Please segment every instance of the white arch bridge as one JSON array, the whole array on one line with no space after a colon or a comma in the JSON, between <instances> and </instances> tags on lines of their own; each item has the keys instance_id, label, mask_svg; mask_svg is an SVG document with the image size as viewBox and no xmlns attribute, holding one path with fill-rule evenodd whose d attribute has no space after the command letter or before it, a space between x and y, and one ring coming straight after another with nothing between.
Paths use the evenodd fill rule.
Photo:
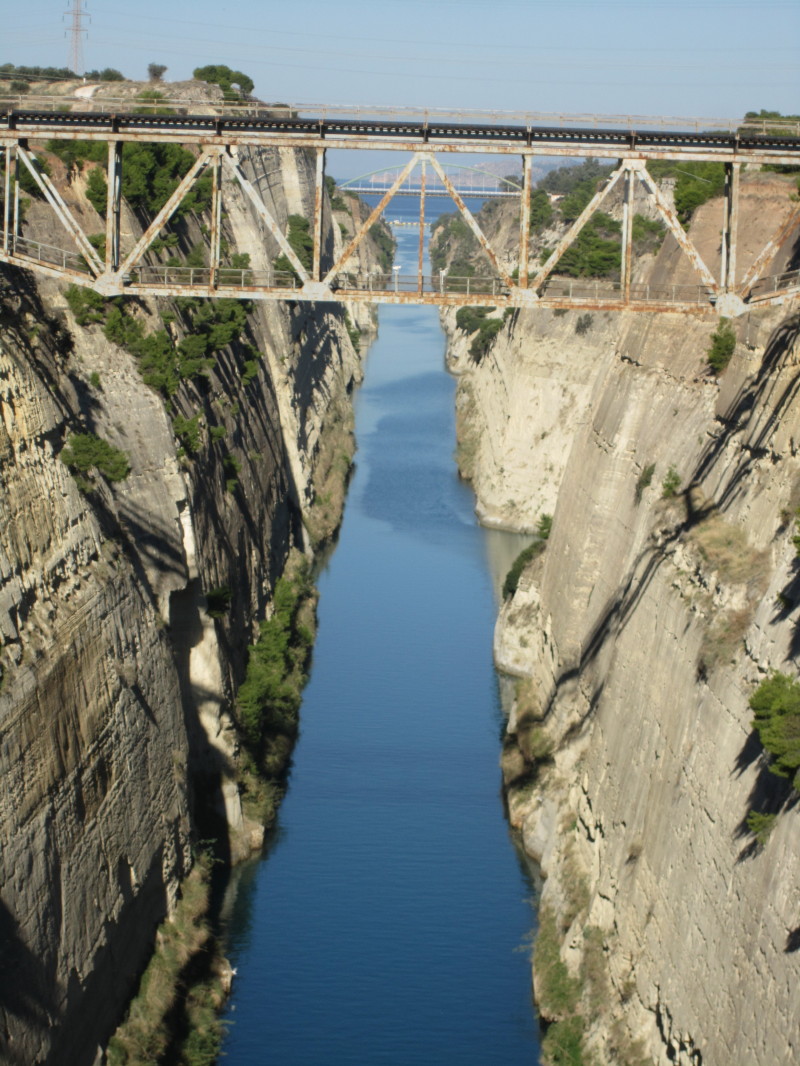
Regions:
<instances>
[{"instance_id":1,"label":"white arch bridge","mask_svg":"<svg viewBox=\"0 0 800 1066\"><path fill-rule=\"evenodd\" d=\"M185 102L156 115L95 110L82 100L80 110L61 112L62 99L0 111L0 148L4 153L4 190L0 262L56 276L106 295L193 296L305 301L356 301L450 305L489 303L497 306L606 309L738 315L753 307L787 302L800 296L800 271L767 273L779 250L793 240L800 223L800 209L795 209L743 271L737 265L740 171L743 164L800 165L800 129L759 123L758 128L706 121L547 116L518 114L467 122L425 112L394 112L390 119L320 109L317 117L303 118L294 108L204 106L205 114L187 114ZM618 163L542 266L530 263L530 197L535 156L616 159ZM497 254L442 165L441 159L469 153L522 157L521 200L517 271ZM357 151L380 149L405 154L405 165L334 261L323 254L323 215L331 209L325 193L325 151L336 148ZM314 249L307 269L241 166L240 152L251 147L305 150L315 154L315 198L308 223ZM196 161L139 239L126 248L120 228L122 148L128 141L196 145ZM721 252L715 273L708 267L649 172L648 162L662 160L722 162L726 177L720 217ZM107 144L108 188L104 253L100 253L37 161L36 146L51 139L100 141ZM432 174L449 195L486 254L492 270L486 277L429 276L423 273L423 243L427 182ZM419 259L416 274L362 274L353 269L354 253L378 218L413 172L420 201ZM632 281L633 199L637 190L644 194L691 264L697 280L692 286L639 286ZM583 281L556 276L559 260L615 187L623 193L619 282ZM209 267L147 265L143 258L201 174L212 173ZM237 183L291 265L291 271L235 269L220 262L223 195L230 182ZM20 179L23 168L35 182L71 241L72 248L52 247L24 236L20 210Z\"/></svg>"}]
</instances>

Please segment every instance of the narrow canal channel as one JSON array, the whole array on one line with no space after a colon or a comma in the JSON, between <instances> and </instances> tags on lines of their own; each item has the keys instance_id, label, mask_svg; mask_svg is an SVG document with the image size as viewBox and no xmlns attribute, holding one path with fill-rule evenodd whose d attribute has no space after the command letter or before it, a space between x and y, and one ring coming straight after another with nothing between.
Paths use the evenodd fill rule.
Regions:
<instances>
[{"instance_id":1,"label":"narrow canal channel","mask_svg":"<svg viewBox=\"0 0 800 1066\"><path fill-rule=\"evenodd\" d=\"M287 796L264 857L238 870L227 919L227 952L237 971L227 1017L230 1026L222 1060L229 1066L524 1066L538 1063L538 1029L531 1003L529 954L524 946L534 921L531 884L504 822L498 764L502 718L490 647L496 608L488 557L504 546L475 523L472 492L458 480L454 460L454 383L444 370L444 338L435 308L382 307L378 339L368 355L365 383L357 399L357 464L338 546L319 580L319 631ZM418 232L399 229L397 263L414 262Z\"/></svg>"}]
</instances>

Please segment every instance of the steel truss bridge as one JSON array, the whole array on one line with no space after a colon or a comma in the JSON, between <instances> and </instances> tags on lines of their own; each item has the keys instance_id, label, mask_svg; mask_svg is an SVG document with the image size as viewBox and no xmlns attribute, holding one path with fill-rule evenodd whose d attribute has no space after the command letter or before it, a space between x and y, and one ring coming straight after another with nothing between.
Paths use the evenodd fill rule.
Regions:
<instances>
[{"instance_id":1,"label":"steel truss bridge","mask_svg":"<svg viewBox=\"0 0 800 1066\"><path fill-rule=\"evenodd\" d=\"M462 198L518 199L522 190L520 183L475 166L464 167L451 164L446 171L454 187ZM388 192L399 173L395 168L387 167L339 183L339 188L344 192L350 192L362 195L378 195ZM450 194L434 172L433 179L425 181L425 195L431 197L450 198ZM410 176L396 192L396 196L418 197L422 191L421 179L414 181ZM456 176L453 170L460 171Z\"/></svg>"},{"instance_id":2,"label":"steel truss bridge","mask_svg":"<svg viewBox=\"0 0 800 1066\"><path fill-rule=\"evenodd\" d=\"M736 316L754 307L782 303L800 296L800 272L762 276L800 222L800 207L793 212L741 275L736 275L740 174L742 164L800 165L800 130L760 126L756 129L709 123L649 121L585 119L579 125L542 116L512 116L513 121L454 121L429 113L402 112L387 119L335 112L305 118L291 108L206 106L207 114L187 114L185 102L169 113L147 114L91 110L92 105L81 100L82 111L56 111L55 105L0 111L0 148L4 153L4 199L0 261L87 286L104 295L228 297L288 301L352 301L449 305L489 303L499 307L544 307L704 313ZM535 156L617 159L617 166L542 265L531 268L529 252L532 165ZM405 165L333 263L323 263L323 216L326 211L325 162L327 149L392 151L406 155ZM439 160L466 153L522 157L521 202L517 272L497 255ZM313 242L312 267L306 269L240 164L240 152L253 147L306 150L315 154L315 195L309 221ZM100 141L107 144L108 172L105 255L101 257L49 178L38 168L33 144L51 139ZM133 247L123 247L120 230L122 147L127 142L195 144L197 160ZM646 167L650 160L712 161L724 164L726 177L722 201L720 265L716 277L702 258ZM430 174L439 179L488 257L494 274L483 278L430 277L423 272L426 192ZM361 274L353 268L353 255L377 219L414 171L419 173L420 231L418 267L415 274ZM633 198L637 186L645 194L695 270L697 285L660 288L632 283ZM623 192L620 280L616 283L571 280L554 276L559 260L615 187ZM144 256L200 175L213 175L209 267L144 265ZM222 198L225 181L237 183L293 268L291 272L238 270L221 263ZM73 243L73 249L54 248L26 238L20 230L20 168L29 172Z\"/></svg>"}]
</instances>

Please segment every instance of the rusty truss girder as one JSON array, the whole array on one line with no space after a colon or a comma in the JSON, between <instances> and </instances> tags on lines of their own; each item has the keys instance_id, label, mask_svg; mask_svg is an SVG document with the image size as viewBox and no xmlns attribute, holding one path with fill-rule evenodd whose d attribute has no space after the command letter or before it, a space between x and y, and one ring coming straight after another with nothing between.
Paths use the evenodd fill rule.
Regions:
<instances>
[{"instance_id":1,"label":"rusty truss girder","mask_svg":"<svg viewBox=\"0 0 800 1066\"><path fill-rule=\"evenodd\" d=\"M736 271L740 168L743 162L798 162L800 141L779 131L755 135L731 132L549 128L373 121L358 119L302 119L294 115L111 115L101 112L17 112L0 115L0 145L4 153L4 203L0 260L90 287L103 295L232 296L247 299L416 303L458 306L478 301L502 307L577 307L738 315L756 305L781 303L800 294L798 272L763 279L760 275L800 221L800 212L795 210L737 282ZM332 264L322 259L326 149L335 147L361 150L378 148L410 153L409 160ZM529 215L533 159L538 155L617 157L617 166L542 265L531 268ZM523 168L517 270L496 252L440 163L439 155L475 151L522 156ZM312 264L306 269L240 164L240 150L251 146L312 149L316 157L314 199L310 230L313 242ZM45 138L102 140L108 144L108 191L104 258L100 256L54 185L37 165L31 141ZM722 161L726 171L719 278L707 266L648 171L648 159ZM130 141L195 143L197 160L133 246L123 251L120 229L123 144ZM432 171L448 193L492 265L493 276L484 279L426 278L422 270L427 175ZM419 168L420 241L416 276L352 274L352 257L389 202ZM694 269L698 283L687 292L647 290L632 283L633 202L638 187L646 196ZM616 186L623 190L620 283L564 283L554 276L560 259ZM293 273L236 271L220 262L223 193L226 181L236 183L291 265ZM145 255L200 176L212 173L209 268L154 267L143 263ZM50 248L22 236L20 224L20 168L29 174L61 223L75 250Z\"/></svg>"}]
</instances>

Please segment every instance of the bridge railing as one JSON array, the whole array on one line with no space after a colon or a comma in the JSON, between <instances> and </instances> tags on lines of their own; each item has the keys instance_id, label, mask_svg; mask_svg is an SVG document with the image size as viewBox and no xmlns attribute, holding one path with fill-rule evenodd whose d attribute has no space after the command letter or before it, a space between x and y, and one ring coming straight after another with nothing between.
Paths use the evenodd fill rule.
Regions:
<instances>
[{"instance_id":1,"label":"bridge railing","mask_svg":"<svg viewBox=\"0 0 800 1066\"><path fill-rule=\"evenodd\" d=\"M134 292L139 287L164 291L163 295L179 295L181 290L233 290L241 292L278 289L299 292L304 285L293 271L243 269L225 266L215 269L182 265L140 265L124 276ZM392 293L409 296L424 293L475 297L475 302L510 296L512 289L499 277L404 274L398 271L386 272L341 272L330 287L346 296L347 291L381 294ZM568 301L578 308L582 303L613 302L627 303L625 290L620 282L607 279L577 279L554 275L548 278L540 295L546 301ZM628 291L629 302L641 305L707 306L714 301L707 285L669 285L631 284ZM87 262L81 254L39 241L18 236L10 249L12 254L75 274L92 275ZM759 279L747 296L749 302L758 303L780 295L800 290L800 268Z\"/></svg>"},{"instance_id":2,"label":"bridge railing","mask_svg":"<svg viewBox=\"0 0 800 1066\"><path fill-rule=\"evenodd\" d=\"M302 288L302 281L291 271L244 269L222 266L214 270L208 267L157 265L145 265L136 268L130 272L130 280L137 284L170 287L208 287L215 284L220 287L243 289L277 288L292 290Z\"/></svg>"},{"instance_id":3,"label":"bridge railing","mask_svg":"<svg viewBox=\"0 0 800 1066\"><path fill-rule=\"evenodd\" d=\"M581 300L579 299L596 300L619 298L620 302L624 302L625 294L624 286L618 281L599 279L576 279L552 276L548 279L542 296L549 299ZM709 303L711 293L707 286L701 284L660 286L648 284L631 284L629 291L631 301L639 303L664 303L705 305Z\"/></svg>"},{"instance_id":4,"label":"bridge railing","mask_svg":"<svg viewBox=\"0 0 800 1066\"><path fill-rule=\"evenodd\" d=\"M783 292L800 287L800 270L795 270L761 278L753 286L749 294L750 300L756 300L768 298L779 292Z\"/></svg>"},{"instance_id":5,"label":"bridge railing","mask_svg":"<svg viewBox=\"0 0 800 1066\"><path fill-rule=\"evenodd\" d=\"M91 274L86 258L77 252L65 249L43 242L20 236L16 236L12 241L11 250L15 254L27 257L41 263L72 272Z\"/></svg>"}]
</instances>

